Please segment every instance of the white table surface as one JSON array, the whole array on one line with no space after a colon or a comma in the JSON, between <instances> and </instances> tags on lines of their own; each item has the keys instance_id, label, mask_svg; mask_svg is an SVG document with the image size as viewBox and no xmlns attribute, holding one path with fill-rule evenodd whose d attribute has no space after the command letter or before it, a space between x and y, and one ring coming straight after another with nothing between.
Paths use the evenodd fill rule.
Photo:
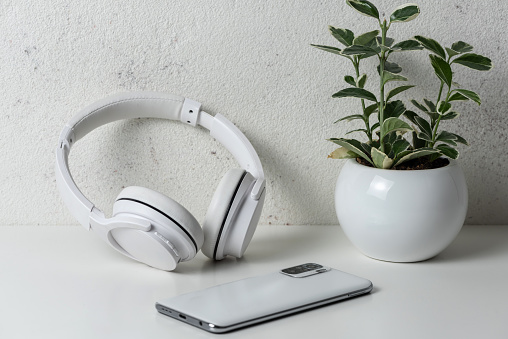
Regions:
<instances>
[{"instance_id":1,"label":"white table surface","mask_svg":"<svg viewBox=\"0 0 508 339\"><path fill-rule=\"evenodd\" d=\"M17 227L5 226L0 228L0 338L283 338L508 338L508 226L465 226L456 240L443 253L428 261L409 264L400 264L377 261L363 256L347 241L339 226L260 226L245 256L240 260L229 259L215 263L200 254L192 261L182 264L173 272L163 272L132 261L117 253L93 234L77 226L23 226ZM154 302L167 297L251 276L267 273L305 262L315 262L370 279L375 286L371 294L230 333L221 335L211 334L162 315L155 310Z\"/></svg>"}]
</instances>

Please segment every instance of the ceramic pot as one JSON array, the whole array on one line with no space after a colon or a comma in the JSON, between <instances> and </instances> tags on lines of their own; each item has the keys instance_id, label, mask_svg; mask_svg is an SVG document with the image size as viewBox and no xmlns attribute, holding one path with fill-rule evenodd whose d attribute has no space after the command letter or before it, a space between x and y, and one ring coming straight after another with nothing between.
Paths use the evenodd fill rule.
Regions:
<instances>
[{"instance_id":1,"label":"ceramic pot","mask_svg":"<svg viewBox=\"0 0 508 339\"><path fill-rule=\"evenodd\" d=\"M446 248L455 238L463 225L467 211L468 199L467 185L462 171L459 165L451 160L449 165L438 169L409 171L377 169L359 164L355 159L349 159L343 167L337 181L335 193L335 206L340 225L348 238L361 252L370 257L381 260L395 262L412 262L426 260L436 255Z\"/></svg>"}]
</instances>

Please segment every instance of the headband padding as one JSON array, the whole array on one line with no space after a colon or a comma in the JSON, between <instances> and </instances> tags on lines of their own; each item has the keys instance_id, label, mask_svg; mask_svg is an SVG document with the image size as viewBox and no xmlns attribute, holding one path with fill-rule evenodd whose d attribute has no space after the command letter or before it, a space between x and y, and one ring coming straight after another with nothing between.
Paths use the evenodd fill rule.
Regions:
<instances>
[{"instance_id":1,"label":"headband padding","mask_svg":"<svg viewBox=\"0 0 508 339\"><path fill-rule=\"evenodd\" d=\"M214 259L214 251L221 235L221 232L229 212L233 212L229 210L229 209L235 197L235 193L240 185L242 180L246 176L246 171L242 169L230 169L224 176L220 182L214 194L203 224L203 229L205 237L205 241L201 250L209 258Z\"/></svg>"},{"instance_id":2,"label":"headband padding","mask_svg":"<svg viewBox=\"0 0 508 339\"><path fill-rule=\"evenodd\" d=\"M130 93L122 93L111 96L93 103L80 111L67 125L73 130L76 141L80 139L93 130L101 126L111 122L123 119L140 118L159 118L175 120L179 120L180 116L180 112L185 98L178 96L169 94L153 92L132 92Z\"/></svg>"},{"instance_id":3,"label":"headband padding","mask_svg":"<svg viewBox=\"0 0 508 339\"><path fill-rule=\"evenodd\" d=\"M130 186L122 190L115 201L128 200L137 202L147 207L146 212L142 216L150 219L154 212L167 219L170 219L165 226L170 228L169 224L171 220L180 227L184 232L190 236L191 240L195 246L197 252L201 247L204 240L203 232L198 222L192 214L184 207L174 200L158 192L147 188L136 186ZM114 208L113 215L116 212Z\"/></svg>"}]
</instances>

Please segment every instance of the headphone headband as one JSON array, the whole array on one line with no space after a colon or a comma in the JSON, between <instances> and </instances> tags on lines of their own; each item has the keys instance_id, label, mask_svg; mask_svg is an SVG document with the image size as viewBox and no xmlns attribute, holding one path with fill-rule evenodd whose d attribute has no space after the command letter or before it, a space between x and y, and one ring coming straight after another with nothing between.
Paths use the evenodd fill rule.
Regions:
<instances>
[{"instance_id":1,"label":"headphone headband","mask_svg":"<svg viewBox=\"0 0 508 339\"><path fill-rule=\"evenodd\" d=\"M173 120L179 120L186 124L193 126L199 125L210 130L210 135L222 144L234 157L243 169L249 172L257 179L251 194L253 199L258 200L264 189L264 175L260 160L252 145L239 129L222 115L218 114L214 117L205 112L201 111L201 104L193 100L170 94L151 92L134 92L118 94L104 99L90 105L83 109L71 119L61 132L56 153L56 177L57 185L65 202L74 216L86 229L90 229L90 218L103 214L81 192L73 180L68 167L68 156L72 145L93 130L108 123L119 120L137 118L159 118Z\"/></svg>"}]
</instances>

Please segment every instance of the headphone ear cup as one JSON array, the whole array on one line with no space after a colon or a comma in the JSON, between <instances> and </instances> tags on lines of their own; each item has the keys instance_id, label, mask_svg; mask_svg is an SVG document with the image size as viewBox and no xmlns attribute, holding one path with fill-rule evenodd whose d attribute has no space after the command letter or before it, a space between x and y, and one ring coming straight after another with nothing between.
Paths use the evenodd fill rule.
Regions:
<instances>
[{"instance_id":1,"label":"headphone ear cup","mask_svg":"<svg viewBox=\"0 0 508 339\"><path fill-rule=\"evenodd\" d=\"M221 260L223 256L217 254L217 249L220 241L227 235L225 228L228 217L235 213L232 207L235 199L242 199L246 191L254 181L253 176L249 173L242 169L230 169L220 182L214 194L203 223L203 230L205 238L201 251L208 257L215 260Z\"/></svg>"},{"instance_id":2,"label":"headphone ear cup","mask_svg":"<svg viewBox=\"0 0 508 339\"><path fill-rule=\"evenodd\" d=\"M173 270L177 262L191 260L202 246L204 239L203 231L194 216L181 205L172 199L158 192L143 187L131 186L122 190L116 200L113 210L113 217L123 214L139 216L149 220L153 227L147 232L131 229L113 229L111 233L115 241L128 253L137 260L154 267L166 270ZM177 261L173 263L166 263L165 260Z\"/></svg>"}]
</instances>

